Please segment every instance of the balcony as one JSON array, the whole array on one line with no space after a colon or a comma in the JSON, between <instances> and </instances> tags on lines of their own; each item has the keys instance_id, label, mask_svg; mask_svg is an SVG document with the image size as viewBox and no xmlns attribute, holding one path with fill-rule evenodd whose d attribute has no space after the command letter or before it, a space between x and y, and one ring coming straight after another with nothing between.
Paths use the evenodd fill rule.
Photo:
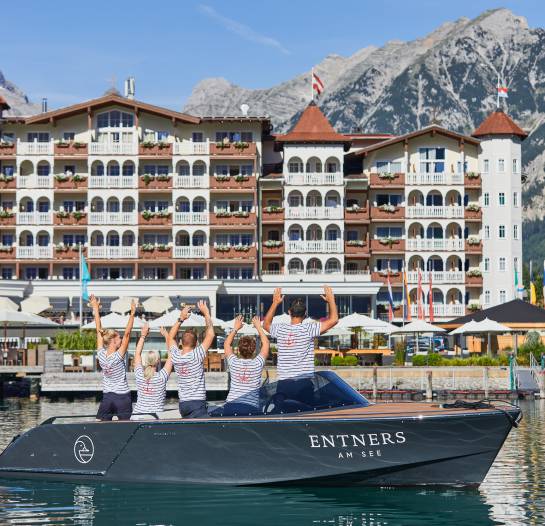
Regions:
<instances>
[{"instance_id":1,"label":"balcony","mask_svg":"<svg viewBox=\"0 0 545 526\"><path fill-rule=\"evenodd\" d=\"M134 259L138 257L138 246L134 245L135 246L90 246L88 249L88 257L91 259Z\"/></svg>"},{"instance_id":2,"label":"balcony","mask_svg":"<svg viewBox=\"0 0 545 526\"><path fill-rule=\"evenodd\" d=\"M336 173L289 173L284 175L284 181L286 185L306 186L309 185L313 186L320 185L340 186L344 184L344 177L342 173L338 172Z\"/></svg>"},{"instance_id":3,"label":"balcony","mask_svg":"<svg viewBox=\"0 0 545 526\"><path fill-rule=\"evenodd\" d=\"M204 245L202 246L173 246L173 258L178 259L209 259L209 245Z\"/></svg>"},{"instance_id":4,"label":"balcony","mask_svg":"<svg viewBox=\"0 0 545 526\"><path fill-rule=\"evenodd\" d=\"M138 225L137 211L131 212L90 212L89 217L89 225Z\"/></svg>"},{"instance_id":5,"label":"balcony","mask_svg":"<svg viewBox=\"0 0 545 526\"><path fill-rule=\"evenodd\" d=\"M343 219L344 212L342 207L339 206L335 207L319 206L302 206L294 207L288 206L285 210L285 219L334 219L338 220Z\"/></svg>"},{"instance_id":6,"label":"balcony","mask_svg":"<svg viewBox=\"0 0 545 526\"><path fill-rule=\"evenodd\" d=\"M123 188L132 189L137 188L138 180L137 176L103 176L91 175L89 178L89 189L104 188Z\"/></svg>"},{"instance_id":7,"label":"balcony","mask_svg":"<svg viewBox=\"0 0 545 526\"><path fill-rule=\"evenodd\" d=\"M206 212L174 212L174 217L173 224L189 225L208 225L210 213Z\"/></svg>"},{"instance_id":8,"label":"balcony","mask_svg":"<svg viewBox=\"0 0 545 526\"><path fill-rule=\"evenodd\" d=\"M10 189L15 190L17 186L16 180L14 176L10 176L0 175L0 190L5 190Z\"/></svg>"},{"instance_id":9,"label":"balcony","mask_svg":"<svg viewBox=\"0 0 545 526\"><path fill-rule=\"evenodd\" d=\"M219 158L247 158L256 156L257 152L256 142L240 142L228 143L219 142L219 143L210 143L210 155Z\"/></svg>"},{"instance_id":10,"label":"balcony","mask_svg":"<svg viewBox=\"0 0 545 526\"><path fill-rule=\"evenodd\" d=\"M321 253L325 254L332 253L342 253L345 245L341 239L335 240L289 240L286 244L286 253Z\"/></svg>"},{"instance_id":11,"label":"balcony","mask_svg":"<svg viewBox=\"0 0 545 526\"><path fill-rule=\"evenodd\" d=\"M215 245L211 247L210 256L213 260L226 259L254 259L256 256L256 247L254 246L241 245L237 246L219 245Z\"/></svg>"},{"instance_id":12,"label":"balcony","mask_svg":"<svg viewBox=\"0 0 545 526\"><path fill-rule=\"evenodd\" d=\"M369 221L370 215L369 206L362 207L356 206L347 207L344 211L344 220L348 222L354 222Z\"/></svg>"},{"instance_id":13,"label":"balcony","mask_svg":"<svg viewBox=\"0 0 545 526\"><path fill-rule=\"evenodd\" d=\"M144 175L139 177L138 182L138 188L142 190L161 190L172 189L172 177L169 175L153 176L155 175Z\"/></svg>"},{"instance_id":14,"label":"balcony","mask_svg":"<svg viewBox=\"0 0 545 526\"><path fill-rule=\"evenodd\" d=\"M173 155L187 156L188 155L209 155L210 149L210 142L199 142L184 141L173 143Z\"/></svg>"},{"instance_id":15,"label":"balcony","mask_svg":"<svg viewBox=\"0 0 545 526\"><path fill-rule=\"evenodd\" d=\"M423 284L429 284L431 274L432 281L433 285L440 284L463 284L465 281L465 273L462 271L424 271L420 273ZM419 273L416 271L409 271L407 274L407 280L409 284L418 284Z\"/></svg>"},{"instance_id":16,"label":"balcony","mask_svg":"<svg viewBox=\"0 0 545 526\"><path fill-rule=\"evenodd\" d=\"M210 213L210 224L215 226L230 225L250 225L255 226L257 225L256 216L255 212L221 212L217 211L219 212Z\"/></svg>"},{"instance_id":17,"label":"balcony","mask_svg":"<svg viewBox=\"0 0 545 526\"><path fill-rule=\"evenodd\" d=\"M418 252L423 251L464 251L464 239L424 239L418 238L416 239L406 239L406 251L416 251Z\"/></svg>"},{"instance_id":18,"label":"balcony","mask_svg":"<svg viewBox=\"0 0 545 526\"><path fill-rule=\"evenodd\" d=\"M4 245L0 245L0 260L12 259L15 258L15 254L16 252L15 247L11 246Z\"/></svg>"},{"instance_id":19,"label":"balcony","mask_svg":"<svg viewBox=\"0 0 545 526\"><path fill-rule=\"evenodd\" d=\"M465 278L465 285L468 286L478 287L482 287L483 283L483 277L479 269L471 269L466 273Z\"/></svg>"},{"instance_id":20,"label":"balcony","mask_svg":"<svg viewBox=\"0 0 545 526\"><path fill-rule=\"evenodd\" d=\"M479 238L470 236L466 241L465 239L465 249L466 253L471 254L482 254L483 248L483 244L481 240Z\"/></svg>"},{"instance_id":21,"label":"balcony","mask_svg":"<svg viewBox=\"0 0 545 526\"><path fill-rule=\"evenodd\" d=\"M66 212L56 211L54 218L54 225L59 226L74 226L87 225L87 213L83 212Z\"/></svg>"},{"instance_id":22,"label":"balcony","mask_svg":"<svg viewBox=\"0 0 545 526\"><path fill-rule=\"evenodd\" d=\"M0 142L0 158L11 157L15 156L16 154L16 148L15 144L10 143L6 142Z\"/></svg>"},{"instance_id":23,"label":"balcony","mask_svg":"<svg viewBox=\"0 0 545 526\"><path fill-rule=\"evenodd\" d=\"M254 190L256 187L256 176L226 176L222 175L220 176L210 176L209 181L209 185L210 189L235 190Z\"/></svg>"},{"instance_id":24,"label":"balcony","mask_svg":"<svg viewBox=\"0 0 545 526\"><path fill-rule=\"evenodd\" d=\"M384 221L400 221L404 220L405 216L405 208L389 205L382 205L380 206L375 206L371 207L371 219L375 220Z\"/></svg>"},{"instance_id":25,"label":"balcony","mask_svg":"<svg viewBox=\"0 0 545 526\"><path fill-rule=\"evenodd\" d=\"M174 188L209 188L210 179L208 175L199 176L179 175L174 175ZM201 144L200 142L195 144Z\"/></svg>"},{"instance_id":26,"label":"balcony","mask_svg":"<svg viewBox=\"0 0 545 526\"><path fill-rule=\"evenodd\" d=\"M11 210L4 210L0 212L0 225L3 226L15 226L16 224L16 219L15 212Z\"/></svg>"},{"instance_id":27,"label":"balcony","mask_svg":"<svg viewBox=\"0 0 545 526\"><path fill-rule=\"evenodd\" d=\"M461 304L441 304L433 303L433 311L434 317L442 317L451 318L463 316L467 313L466 312L465 305ZM414 318L418 316L418 305L412 302L411 307L411 314ZM426 318L430 317L429 316L429 305L422 305L421 307Z\"/></svg>"},{"instance_id":28,"label":"balcony","mask_svg":"<svg viewBox=\"0 0 545 526\"><path fill-rule=\"evenodd\" d=\"M464 212L464 216L463 216L466 221L481 221L482 219L482 209L476 205L469 205L469 206L465 208Z\"/></svg>"},{"instance_id":29,"label":"balcony","mask_svg":"<svg viewBox=\"0 0 545 526\"><path fill-rule=\"evenodd\" d=\"M477 188L481 187L482 183L482 179L480 173L474 172L467 172L464 177L464 185L467 187Z\"/></svg>"},{"instance_id":30,"label":"balcony","mask_svg":"<svg viewBox=\"0 0 545 526\"><path fill-rule=\"evenodd\" d=\"M53 258L53 246L16 246L16 257L19 259L49 259Z\"/></svg>"},{"instance_id":31,"label":"balcony","mask_svg":"<svg viewBox=\"0 0 545 526\"><path fill-rule=\"evenodd\" d=\"M16 220L18 225L53 225L53 217L52 210L48 212L17 212Z\"/></svg>"},{"instance_id":32,"label":"balcony","mask_svg":"<svg viewBox=\"0 0 545 526\"><path fill-rule=\"evenodd\" d=\"M139 150L139 146L137 142L91 142L89 145L89 155L137 155Z\"/></svg>"},{"instance_id":33,"label":"balcony","mask_svg":"<svg viewBox=\"0 0 545 526\"><path fill-rule=\"evenodd\" d=\"M439 173L427 173L408 173L406 177L406 185L411 186L421 186L419 185L427 186L448 185L446 186L455 185L460 185L464 183L464 176L460 173L447 173L443 172Z\"/></svg>"},{"instance_id":34,"label":"balcony","mask_svg":"<svg viewBox=\"0 0 545 526\"><path fill-rule=\"evenodd\" d=\"M69 158L86 157L88 154L88 146L86 143L74 142L62 142L54 144L54 155L61 158L64 157Z\"/></svg>"},{"instance_id":35,"label":"balcony","mask_svg":"<svg viewBox=\"0 0 545 526\"><path fill-rule=\"evenodd\" d=\"M369 256L369 243L368 238L366 240L350 241L345 241L344 247L344 251L346 256Z\"/></svg>"},{"instance_id":36,"label":"balcony","mask_svg":"<svg viewBox=\"0 0 545 526\"><path fill-rule=\"evenodd\" d=\"M26 175L19 175L18 180L18 188L33 189L52 189L54 186L54 180L53 176Z\"/></svg>"},{"instance_id":37,"label":"balcony","mask_svg":"<svg viewBox=\"0 0 545 526\"><path fill-rule=\"evenodd\" d=\"M62 243L60 243L54 247L55 256L55 260L64 260L79 261L79 245L73 245L69 246ZM83 247L81 252L86 253L86 249L87 248Z\"/></svg>"},{"instance_id":38,"label":"balcony","mask_svg":"<svg viewBox=\"0 0 545 526\"><path fill-rule=\"evenodd\" d=\"M165 245L160 245L154 246L144 245L139 248L138 257L141 259L153 260L162 259L172 259L172 247Z\"/></svg>"},{"instance_id":39,"label":"balcony","mask_svg":"<svg viewBox=\"0 0 545 526\"><path fill-rule=\"evenodd\" d=\"M387 254L392 253L403 253L405 250L405 239L383 238L385 239L371 239L371 250L373 254L378 253L383 253Z\"/></svg>"},{"instance_id":40,"label":"balcony","mask_svg":"<svg viewBox=\"0 0 545 526\"><path fill-rule=\"evenodd\" d=\"M407 218L415 218L460 219L464 219L464 207L456 205L448 206L433 206L417 205L407 207Z\"/></svg>"},{"instance_id":41,"label":"balcony","mask_svg":"<svg viewBox=\"0 0 545 526\"><path fill-rule=\"evenodd\" d=\"M262 209L262 214L261 218L263 223L283 222L285 217L285 212L284 208L280 207L273 207L269 206Z\"/></svg>"},{"instance_id":42,"label":"balcony","mask_svg":"<svg viewBox=\"0 0 545 526\"><path fill-rule=\"evenodd\" d=\"M282 256L285 251L284 243L281 241L264 241L262 244L261 251L262 255L273 256Z\"/></svg>"},{"instance_id":43,"label":"balcony","mask_svg":"<svg viewBox=\"0 0 545 526\"><path fill-rule=\"evenodd\" d=\"M171 143L153 143L143 142L139 144L139 148L138 152L141 157L146 158L167 158L172 157L172 152L173 148Z\"/></svg>"},{"instance_id":44,"label":"balcony","mask_svg":"<svg viewBox=\"0 0 545 526\"><path fill-rule=\"evenodd\" d=\"M140 213L138 223L139 225L156 226L172 226L172 215L169 211L161 212L157 212L147 210Z\"/></svg>"},{"instance_id":45,"label":"balcony","mask_svg":"<svg viewBox=\"0 0 545 526\"><path fill-rule=\"evenodd\" d=\"M54 188L57 190L70 190L87 189L88 183L87 176L81 176L67 175L59 174L54 177Z\"/></svg>"},{"instance_id":46,"label":"balcony","mask_svg":"<svg viewBox=\"0 0 545 526\"><path fill-rule=\"evenodd\" d=\"M54 144L52 140L47 142L24 142L17 140L17 155L23 156L40 155L45 156L54 154Z\"/></svg>"},{"instance_id":47,"label":"balcony","mask_svg":"<svg viewBox=\"0 0 545 526\"><path fill-rule=\"evenodd\" d=\"M365 270L358 271L351 273L319 271L315 270L304 271L286 270L272 271L264 270L261 274L261 278L263 282L279 281L286 282L316 282L320 283L343 282L370 282L371 278L370 273Z\"/></svg>"},{"instance_id":48,"label":"balcony","mask_svg":"<svg viewBox=\"0 0 545 526\"><path fill-rule=\"evenodd\" d=\"M373 188L403 188L405 185L405 173L370 173L369 182L369 186Z\"/></svg>"},{"instance_id":49,"label":"balcony","mask_svg":"<svg viewBox=\"0 0 545 526\"><path fill-rule=\"evenodd\" d=\"M390 282L392 285L397 284L402 284L402 273L398 271L390 270L391 271L384 270L386 271L373 271L371 274L371 281L386 284L389 276Z\"/></svg>"}]
</instances>

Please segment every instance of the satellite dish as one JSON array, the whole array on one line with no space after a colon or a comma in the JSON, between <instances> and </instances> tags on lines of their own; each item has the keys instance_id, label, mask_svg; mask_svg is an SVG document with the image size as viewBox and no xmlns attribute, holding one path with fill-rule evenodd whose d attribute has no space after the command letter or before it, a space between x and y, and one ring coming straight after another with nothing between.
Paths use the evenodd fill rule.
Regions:
<instances>
[{"instance_id":1,"label":"satellite dish","mask_svg":"<svg viewBox=\"0 0 545 526\"><path fill-rule=\"evenodd\" d=\"M246 117L248 113L249 107L249 105L245 103L240 106L240 109L242 113L242 115Z\"/></svg>"}]
</instances>

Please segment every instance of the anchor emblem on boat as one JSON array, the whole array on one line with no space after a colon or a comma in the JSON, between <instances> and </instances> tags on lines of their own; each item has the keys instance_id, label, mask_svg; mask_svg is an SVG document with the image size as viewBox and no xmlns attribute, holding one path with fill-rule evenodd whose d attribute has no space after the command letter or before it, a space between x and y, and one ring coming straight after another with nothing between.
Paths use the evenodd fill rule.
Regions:
<instances>
[{"instance_id":1,"label":"anchor emblem on boat","mask_svg":"<svg viewBox=\"0 0 545 526\"><path fill-rule=\"evenodd\" d=\"M74 454L77 461L81 463L85 464L91 461L94 455L94 444L92 440L89 436L85 435L80 435L76 440L74 444Z\"/></svg>"}]
</instances>

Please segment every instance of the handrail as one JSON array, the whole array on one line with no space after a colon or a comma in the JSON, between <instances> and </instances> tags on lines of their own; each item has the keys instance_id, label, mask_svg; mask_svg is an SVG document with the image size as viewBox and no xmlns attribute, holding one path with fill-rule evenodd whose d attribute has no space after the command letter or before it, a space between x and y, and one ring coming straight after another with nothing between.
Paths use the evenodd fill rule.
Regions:
<instances>
[{"instance_id":1,"label":"handrail","mask_svg":"<svg viewBox=\"0 0 545 526\"><path fill-rule=\"evenodd\" d=\"M509 365L510 377L510 390L515 392L518 388L518 376L517 371L518 365L515 356L511 356Z\"/></svg>"},{"instance_id":2,"label":"handrail","mask_svg":"<svg viewBox=\"0 0 545 526\"><path fill-rule=\"evenodd\" d=\"M542 373L542 369L540 364L536 359L532 352L531 351L529 355L530 359L529 358L530 366L530 370L533 377L537 384L540 385L540 381L541 381L540 377Z\"/></svg>"},{"instance_id":3,"label":"handrail","mask_svg":"<svg viewBox=\"0 0 545 526\"><path fill-rule=\"evenodd\" d=\"M96 413L91 415L64 415L54 416L47 419L40 423L40 425L45 425L54 423L58 419L73 419L88 418L92 418L97 419ZM131 415L148 415L153 416L156 420L160 419L156 413L134 413Z\"/></svg>"}]
</instances>

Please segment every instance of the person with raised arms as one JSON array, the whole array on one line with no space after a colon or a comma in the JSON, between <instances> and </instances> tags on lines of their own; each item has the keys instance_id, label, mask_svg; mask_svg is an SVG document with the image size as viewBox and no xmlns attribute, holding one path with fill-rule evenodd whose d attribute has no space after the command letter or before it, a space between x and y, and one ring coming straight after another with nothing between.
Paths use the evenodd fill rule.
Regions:
<instances>
[{"instance_id":1,"label":"person with raised arms","mask_svg":"<svg viewBox=\"0 0 545 526\"><path fill-rule=\"evenodd\" d=\"M132 403L130 390L127 382L125 356L127 352L136 311L136 304L134 300L131 302L130 315L122 338L116 330L110 329L102 330L100 314L100 300L91 294L89 304L92 309L96 326L97 354L103 377L103 397L97 413L97 418L105 421L112 420L113 416L117 416L119 420L129 420L132 412Z\"/></svg>"},{"instance_id":2,"label":"person with raised arms","mask_svg":"<svg viewBox=\"0 0 545 526\"><path fill-rule=\"evenodd\" d=\"M136 420L137 415L143 415L151 413L158 413L163 412L166 395L166 388L168 379L172 371L173 366L170 356L168 358L164 366L157 372L157 366L160 362L160 354L156 351L149 351L143 354L142 353L145 341L149 333L149 324L147 323L141 328L141 334L136 347L134 361L134 368L137 391L137 401L135 405L132 418Z\"/></svg>"},{"instance_id":3,"label":"person with raised arms","mask_svg":"<svg viewBox=\"0 0 545 526\"><path fill-rule=\"evenodd\" d=\"M180 415L184 418L198 418L207 416L206 393L204 369L204 363L208 350L212 344L215 336L212 321L208 307L204 301L198 301L198 310L205 317L206 329L202 342L199 346L197 336L191 329L184 332L180 341L180 348L176 343L176 337L181 325L189 316L190 308L186 307L181 311L179 319L168 332L163 327L160 332L165 338L166 342L178 381L179 406Z\"/></svg>"},{"instance_id":4,"label":"person with raised arms","mask_svg":"<svg viewBox=\"0 0 545 526\"><path fill-rule=\"evenodd\" d=\"M235 320L234 328L227 337L224 343L225 356L229 369L231 381L229 393L222 411L222 415L245 415L256 414L259 409L259 389L261 385L262 373L264 366L269 354L269 341L258 316L253 317L252 323L258 333L260 340L260 352L256 355L256 338L249 336L242 336L238 342L238 357L232 347L234 339L237 333L243 326L243 316L238 316Z\"/></svg>"}]
</instances>

